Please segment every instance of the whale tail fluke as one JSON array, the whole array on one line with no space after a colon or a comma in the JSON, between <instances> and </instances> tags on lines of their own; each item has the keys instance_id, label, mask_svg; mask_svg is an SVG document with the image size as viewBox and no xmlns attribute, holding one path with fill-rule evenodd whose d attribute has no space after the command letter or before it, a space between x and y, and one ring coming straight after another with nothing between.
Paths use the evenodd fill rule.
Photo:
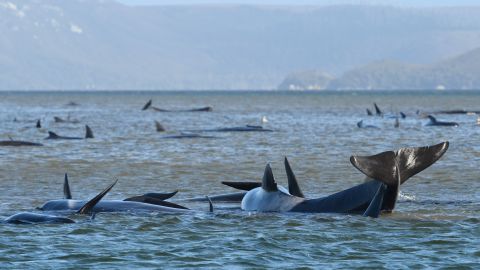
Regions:
<instances>
[{"instance_id":1,"label":"whale tail fluke","mask_svg":"<svg viewBox=\"0 0 480 270\"><path fill-rule=\"evenodd\" d=\"M91 129L88 125L84 126L86 127L86 133L85 138L94 138L93 133Z\"/></svg>"},{"instance_id":2,"label":"whale tail fluke","mask_svg":"<svg viewBox=\"0 0 480 270\"><path fill-rule=\"evenodd\" d=\"M151 99L143 106L142 110L146 110L150 107L152 103L152 99Z\"/></svg>"},{"instance_id":3,"label":"whale tail fluke","mask_svg":"<svg viewBox=\"0 0 480 270\"><path fill-rule=\"evenodd\" d=\"M91 213L96 204L109 192L118 181L118 179L117 179L105 189L97 195L92 199L88 201L85 205L80 208L77 213L82 214L87 214Z\"/></svg>"},{"instance_id":4,"label":"whale tail fluke","mask_svg":"<svg viewBox=\"0 0 480 270\"><path fill-rule=\"evenodd\" d=\"M299 198L303 198L305 197L300 188L297 180L295 175L292 170L287 158L288 157L285 157L284 162L286 172L288 181L288 185L289 193L294 196L301 197Z\"/></svg>"},{"instance_id":5,"label":"whale tail fluke","mask_svg":"<svg viewBox=\"0 0 480 270\"><path fill-rule=\"evenodd\" d=\"M64 194L64 199L72 199L71 191L70 189L67 173L65 173L64 182L63 190Z\"/></svg>"}]
</instances>

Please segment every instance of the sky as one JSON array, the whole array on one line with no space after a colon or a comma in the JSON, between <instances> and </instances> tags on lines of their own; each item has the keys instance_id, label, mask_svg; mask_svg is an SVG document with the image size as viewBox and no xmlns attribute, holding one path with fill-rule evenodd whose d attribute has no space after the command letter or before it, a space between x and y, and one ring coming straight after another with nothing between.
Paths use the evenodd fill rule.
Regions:
<instances>
[{"instance_id":1,"label":"sky","mask_svg":"<svg viewBox=\"0 0 480 270\"><path fill-rule=\"evenodd\" d=\"M116 0L122 3L130 5L185 5L220 4L243 4L276 5L321 5L344 4L366 4L375 5L379 4L384 5L413 6L460 6L458 5L467 6L480 6L480 0Z\"/></svg>"}]
</instances>

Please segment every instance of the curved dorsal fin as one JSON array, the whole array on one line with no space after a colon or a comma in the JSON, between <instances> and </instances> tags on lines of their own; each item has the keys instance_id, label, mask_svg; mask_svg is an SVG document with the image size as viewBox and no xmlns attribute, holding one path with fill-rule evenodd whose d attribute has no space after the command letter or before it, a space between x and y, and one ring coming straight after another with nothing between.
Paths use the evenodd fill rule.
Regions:
<instances>
[{"instance_id":1,"label":"curved dorsal fin","mask_svg":"<svg viewBox=\"0 0 480 270\"><path fill-rule=\"evenodd\" d=\"M84 206L79 209L77 213L82 214L87 214L91 212L96 204L111 190L116 183L117 183L118 179L117 178L114 182L101 192L92 199L87 202Z\"/></svg>"},{"instance_id":2,"label":"curved dorsal fin","mask_svg":"<svg viewBox=\"0 0 480 270\"><path fill-rule=\"evenodd\" d=\"M376 103L374 103L375 110L377 115L382 115L382 111L381 111Z\"/></svg>"},{"instance_id":3,"label":"curved dorsal fin","mask_svg":"<svg viewBox=\"0 0 480 270\"><path fill-rule=\"evenodd\" d=\"M270 164L267 164L265 169L264 174L262 181L262 187L265 191L272 192L278 191L277 183L275 181L272 170Z\"/></svg>"},{"instance_id":4,"label":"curved dorsal fin","mask_svg":"<svg viewBox=\"0 0 480 270\"><path fill-rule=\"evenodd\" d=\"M437 121L435 117L431 115L428 115L428 117L432 123L437 123Z\"/></svg>"},{"instance_id":5,"label":"curved dorsal fin","mask_svg":"<svg viewBox=\"0 0 480 270\"><path fill-rule=\"evenodd\" d=\"M86 127L86 133L85 138L94 138L93 133L91 129L88 125L84 126Z\"/></svg>"},{"instance_id":6,"label":"curved dorsal fin","mask_svg":"<svg viewBox=\"0 0 480 270\"><path fill-rule=\"evenodd\" d=\"M362 128L363 126L363 120L359 120L361 121L357 122L357 126L358 128Z\"/></svg>"},{"instance_id":7,"label":"curved dorsal fin","mask_svg":"<svg viewBox=\"0 0 480 270\"><path fill-rule=\"evenodd\" d=\"M298 182L288 161L287 157L286 156L284 160L285 168L286 172L288 181L288 186L289 192L291 195L299 197L304 198L304 195L301 190L298 184Z\"/></svg>"},{"instance_id":8,"label":"curved dorsal fin","mask_svg":"<svg viewBox=\"0 0 480 270\"><path fill-rule=\"evenodd\" d=\"M71 191L69 185L69 183L67 173L65 173L64 182L63 190L64 194L64 199L72 199Z\"/></svg>"}]
</instances>

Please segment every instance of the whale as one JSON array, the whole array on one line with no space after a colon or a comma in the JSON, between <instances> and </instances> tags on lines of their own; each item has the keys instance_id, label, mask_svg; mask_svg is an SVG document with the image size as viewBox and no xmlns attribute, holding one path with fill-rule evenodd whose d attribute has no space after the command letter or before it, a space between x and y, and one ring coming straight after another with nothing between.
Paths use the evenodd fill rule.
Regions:
<instances>
[{"instance_id":1,"label":"whale","mask_svg":"<svg viewBox=\"0 0 480 270\"><path fill-rule=\"evenodd\" d=\"M59 140L80 140L85 139L94 138L93 133L91 129L87 124L85 127L86 128L86 132L85 137L78 137L62 136L55 133L51 131L48 131L49 136L44 139Z\"/></svg>"},{"instance_id":2,"label":"whale","mask_svg":"<svg viewBox=\"0 0 480 270\"><path fill-rule=\"evenodd\" d=\"M305 198L300 191L296 178L286 158L285 165L289 185L293 184L293 188L286 189L276 183L271 167L267 163L261 185L250 190L245 194L241 202L241 209L245 211L268 212L288 212L321 213L360 214L364 216L376 218L382 213L388 213L394 210L400 189L400 185L404 183L411 177L427 168L441 158L448 148L450 142L446 141L436 145L413 148L402 148L396 151L387 151L371 156L351 156L350 161L352 165L371 179L366 182L324 197L309 199Z\"/></svg>"},{"instance_id":3,"label":"whale","mask_svg":"<svg viewBox=\"0 0 480 270\"><path fill-rule=\"evenodd\" d=\"M67 217L60 216L49 214L29 212L22 212L13 215L9 217L4 220L5 223L18 224L29 224L52 223L75 223L74 220ZM95 206L113 187L118 181L115 181L105 189L90 200L83 204L76 212L79 214L90 214Z\"/></svg>"},{"instance_id":4,"label":"whale","mask_svg":"<svg viewBox=\"0 0 480 270\"><path fill-rule=\"evenodd\" d=\"M166 193L147 193L126 198L122 201L133 201L169 207L183 209L187 209L186 207L170 202L164 200L170 199L178 193L178 190ZM63 191L64 195L63 199L67 199L68 200L73 199L67 173L66 172L64 178Z\"/></svg>"},{"instance_id":5,"label":"whale","mask_svg":"<svg viewBox=\"0 0 480 270\"><path fill-rule=\"evenodd\" d=\"M80 121L76 119L70 119L70 114L69 116L68 114L67 119L63 119L59 117L55 116L54 117L54 122L57 123L66 123L75 124L80 123Z\"/></svg>"},{"instance_id":6,"label":"whale","mask_svg":"<svg viewBox=\"0 0 480 270\"><path fill-rule=\"evenodd\" d=\"M374 125L365 125L363 124L363 120L359 120L361 121L357 122L357 127L360 128L367 128L374 129L378 129L380 128Z\"/></svg>"},{"instance_id":7,"label":"whale","mask_svg":"<svg viewBox=\"0 0 480 270\"><path fill-rule=\"evenodd\" d=\"M202 135L197 133L183 132L179 133L181 134L171 135L167 135L162 137L162 139L188 139L199 138L212 139L219 138L215 136Z\"/></svg>"},{"instance_id":8,"label":"whale","mask_svg":"<svg viewBox=\"0 0 480 270\"><path fill-rule=\"evenodd\" d=\"M437 120L434 116L430 115L428 115L428 118L431 120L425 125L428 126L452 126L457 127L459 126L457 122L449 122L441 121Z\"/></svg>"},{"instance_id":9,"label":"whale","mask_svg":"<svg viewBox=\"0 0 480 270\"><path fill-rule=\"evenodd\" d=\"M27 141L17 140L9 139L11 140L0 141L0 146L11 146L15 147L24 146L43 146L43 144L39 143L31 142Z\"/></svg>"},{"instance_id":10,"label":"whale","mask_svg":"<svg viewBox=\"0 0 480 270\"><path fill-rule=\"evenodd\" d=\"M202 107L189 109L179 109L175 110L163 109L158 107L152 106L152 99L151 99L142 107L142 111L143 110L151 109L158 112L209 112L213 111L213 108L209 106Z\"/></svg>"}]
</instances>

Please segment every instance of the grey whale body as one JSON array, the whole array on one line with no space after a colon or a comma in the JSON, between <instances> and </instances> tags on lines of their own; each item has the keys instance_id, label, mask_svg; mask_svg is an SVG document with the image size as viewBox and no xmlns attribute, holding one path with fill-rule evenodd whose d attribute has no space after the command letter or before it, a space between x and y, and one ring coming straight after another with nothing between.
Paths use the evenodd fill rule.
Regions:
<instances>
[{"instance_id":1,"label":"grey whale body","mask_svg":"<svg viewBox=\"0 0 480 270\"><path fill-rule=\"evenodd\" d=\"M43 146L43 144L33 142L16 140L8 140L4 141L0 141L0 146L11 146L15 147L24 146Z\"/></svg>"}]
</instances>

